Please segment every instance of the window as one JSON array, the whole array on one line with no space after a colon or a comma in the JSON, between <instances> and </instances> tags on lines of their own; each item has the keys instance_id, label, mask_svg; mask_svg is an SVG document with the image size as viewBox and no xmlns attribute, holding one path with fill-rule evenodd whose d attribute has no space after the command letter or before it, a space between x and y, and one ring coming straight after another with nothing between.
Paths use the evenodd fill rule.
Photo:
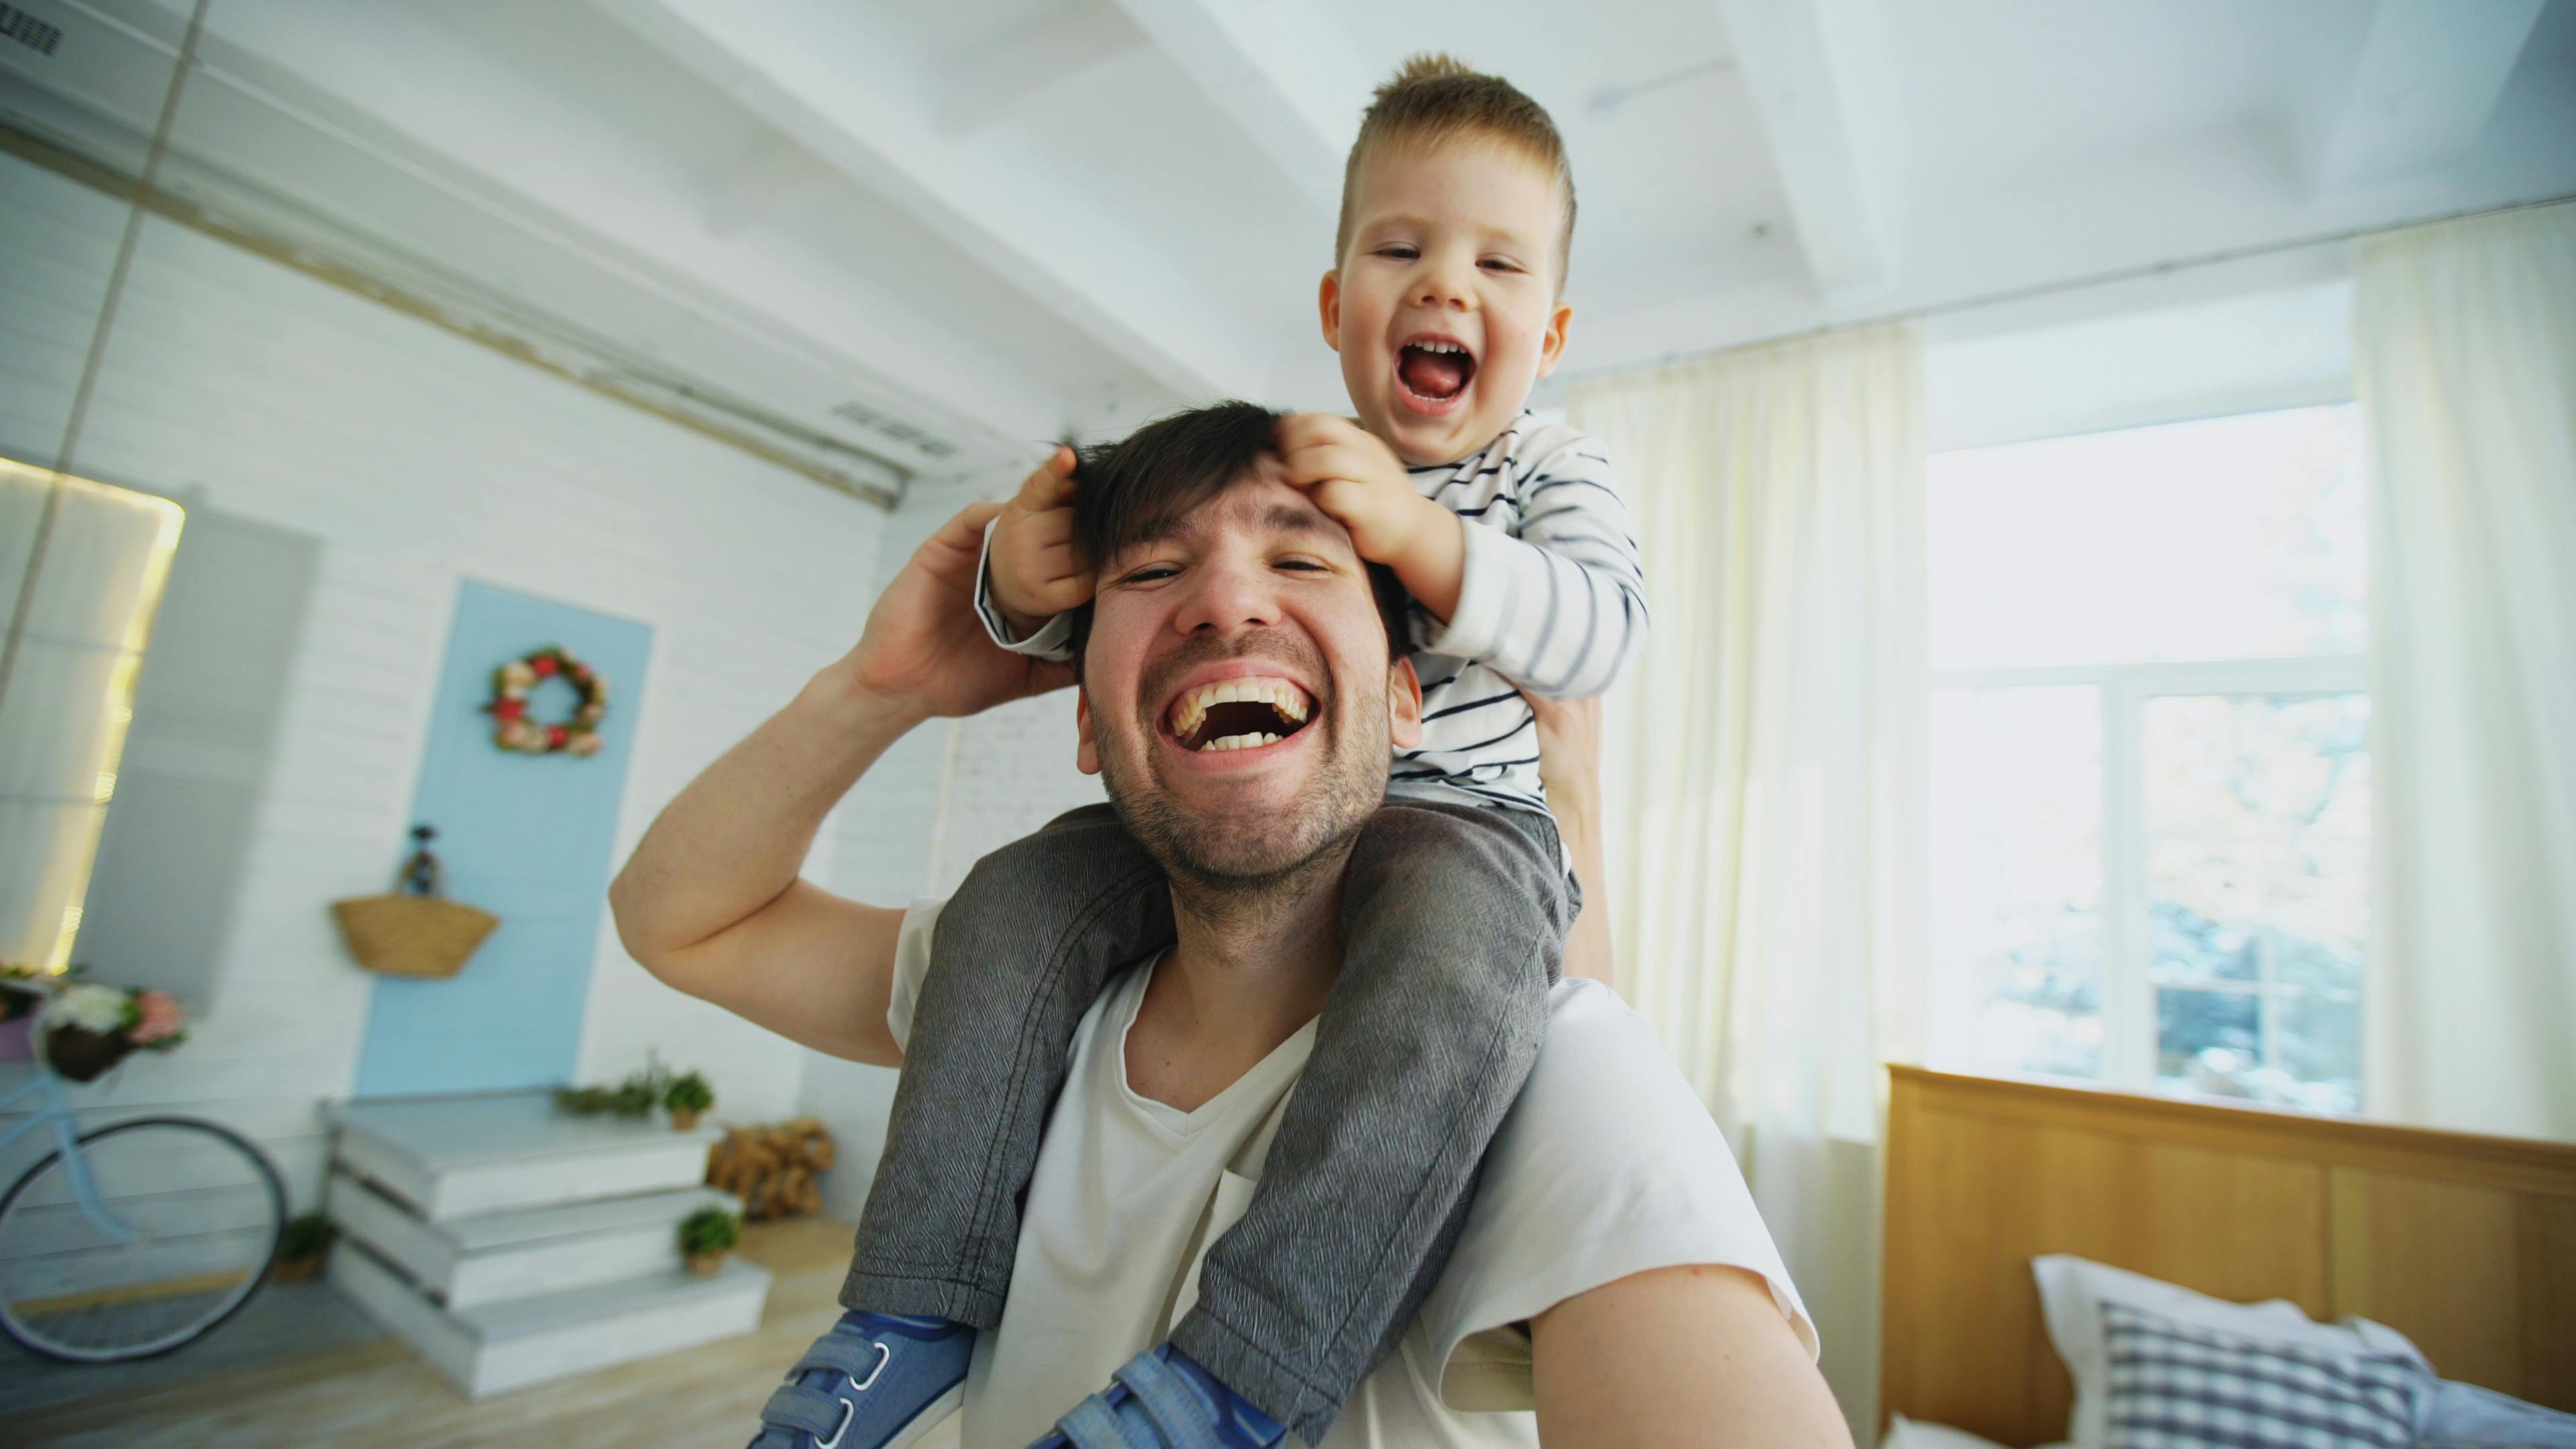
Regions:
<instances>
[{"instance_id":1,"label":"window","mask_svg":"<svg viewBox=\"0 0 2576 1449\"><path fill-rule=\"evenodd\" d=\"M1928 474L1932 945L1930 1046L1935 1062L1961 1069L2049 1073L2172 1092L2234 1096L2324 1110L2358 1110L2370 827L2363 452L2357 408L2343 404L1936 454Z\"/></svg>"}]
</instances>

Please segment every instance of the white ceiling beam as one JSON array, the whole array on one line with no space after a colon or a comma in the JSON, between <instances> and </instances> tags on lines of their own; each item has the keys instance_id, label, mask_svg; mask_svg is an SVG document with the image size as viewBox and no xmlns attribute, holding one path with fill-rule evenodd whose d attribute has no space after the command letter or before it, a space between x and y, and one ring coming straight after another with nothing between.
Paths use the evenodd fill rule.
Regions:
<instances>
[{"instance_id":1,"label":"white ceiling beam","mask_svg":"<svg viewBox=\"0 0 2576 1449\"><path fill-rule=\"evenodd\" d=\"M1251 7L1221 4L1214 0L1114 0L1118 7L1191 82L1277 165L1299 194L1325 216L1337 214L1349 137L1327 129L1299 99L1317 89L1312 78L1291 74L1294 46L1281 44L1282 36L1260 34L1263 24L1274 30L1296 17L1275 12L1265 18Z\"/></svg>"},{"instance_id":2,"label":"white ceiling beam","mask_svg":"<svg viewBox=\"0 0 2576 1449\"><path fill-rule=\"evenodd\" d=\"M1150 238L1137 229L1114 230L1115 216L1050 216L1026 204L1022 185L936 128L936 86L926 86L902 43L872 28L861 8L829 0L597 0L597 5L675 62L790 136L857 183L903 209L970 259L1013 282L1040 304L1183 397L1229 395L1257 386L1263 375L1257 360L1223 343L1211 318L1163 281L1167 269L1153 263Z\"/></svg>"},{"instance_id":3,"label":"white ceiling beam","mask_svg":"<svg viewBox=\"0 0 2576 1449\"><path fill-rule=\"evenodd\" d=\"M2307 112L2301 158L2306 182L2319 194L2440 168L2465 154L2482 133L2543 6L2541 0L2380 0L2348 69L2331 65Z\"/></svg>"},{"instance_id":4,"label":"white ceiling beam","mask_svg":"<svg viewBox=\"0 0 2576 1449\"><path fill-rule=\"evenodd\" d=\"M1828 298L1876 291L1891 282L1891 254L1862 146L1858 87L1846 38L1858 17L1834 13L1846 0L1715 0L1738 70L1749 90L1789 204L1792 221L1816 289Z\"/></svg>"},{"instance_id":5,"label":"white ceiling beam","mask_svg":"<svg viewBox=\"0 0 2576 1449\"><path fill-rule=\"evenodd\" d=\"M935 127L943 136L956 137L973 133L1014 112L1020 103L1055 85L1144 47L1147 36L1103 0L1067 0L952 64L936 104Z\"/></svg>"}]
</instances>

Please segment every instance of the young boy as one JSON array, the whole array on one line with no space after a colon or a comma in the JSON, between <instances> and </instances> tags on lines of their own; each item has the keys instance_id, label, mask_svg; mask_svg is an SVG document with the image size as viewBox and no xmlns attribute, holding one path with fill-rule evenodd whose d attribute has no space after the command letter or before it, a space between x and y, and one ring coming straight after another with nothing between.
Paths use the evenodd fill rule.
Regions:
<instances>
[{"instance_id":1,"label":"young boy","mask_svg":"<svg viewBox=\"0 0 2576 1449\"><path fill-rule=\"evenodd\" d=\"M1529 389L1560 357L1571 312L1560 300L1575 209L1562 143L1544 110L1508 84L1441 57L1419 57L1377 93L1348 161L1336 256L1319 301L1360 424L1321 414L1283 419L1276 442L1288 476L1410 591L1424 738L1395 761L1386 803L1363 831L1349 864L1345 964L1247 1214L1206 1253L1197 1307L1063 1425L1078 1445L1277 1444L1287 1429L1318 1442L1345 1400L1411 1322L1463 1225L1479 1159L1534 1062L1576 897L1538 776L1535 719L1520 691L1579 698L1608 689L1646 622L1637 551L1599 444L1523 411ZM763 1443L805 1444L828 1417L842 1446L908 1443L954 1401L978 1330L998 1324L1018 1236L1018 1212L1074 1028L1108 978L1170 941L1170 895L1157 866L1101 806L986 857L943 911L881 1162L841 1301L853 1311L808 1354L773 1400ZM1071 545L1077 462L1063 450L988 531L979 612L1002 647L1058 658L1094 579ZM1180 700L1168 724L1185 748L1259 748L1304 726L1305 702L1267 692Z\"/></svg>"}]
</instances>

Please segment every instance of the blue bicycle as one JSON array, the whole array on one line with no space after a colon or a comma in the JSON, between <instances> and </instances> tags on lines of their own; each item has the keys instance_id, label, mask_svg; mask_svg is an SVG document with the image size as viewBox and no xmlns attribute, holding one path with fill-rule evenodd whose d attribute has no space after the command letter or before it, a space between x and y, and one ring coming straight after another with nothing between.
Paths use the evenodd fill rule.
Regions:
<instances>
[{"instance_id":1,"label":"blue bicycle","mask_svg":"<svg viewBox=\"0 0 2576 1449\"><path fill-rule=\"evenodd\" d=\"M283 1231L286 1199L277 1173L257 1147L222 1125L184 1117L140 1116L80 1133L57 1070L44 1054L47 987L8 983L3 989L32 993L40 999L29 1033L37 1057L34 1080L0 1100L0 1114L31 1095L40 1098L26 1118L0 1134L0 1161L21 1137L49 1128L55 1147L0 1196L0 1330L33 1353L66 1362L103 1363L148 1358L173 1351L207 1333L240 1309L262 1283Z\"/></svg>"}]
</instances>

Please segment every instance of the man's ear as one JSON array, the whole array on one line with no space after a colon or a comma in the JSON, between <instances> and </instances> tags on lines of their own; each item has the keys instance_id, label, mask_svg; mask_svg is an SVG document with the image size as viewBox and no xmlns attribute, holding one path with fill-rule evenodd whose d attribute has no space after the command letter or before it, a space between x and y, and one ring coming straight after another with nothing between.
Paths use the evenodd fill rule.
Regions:
<instances>
[{"instance_id":1,"label":"man's ear","mask_svg":"<svg viewBox=\"0 0 2576 1449\"><path fill-rule=\"evenodd\" d=\"M1388 695L1390 742L1396 749L1413 749L1420 743L1422 731L1422 693L1418 677L1409 656L1397 658L1390 667Z\"/></svg>"},{"instance_id":2,"label":"man's ear","mask_svg":"<svg viewBox=\"0 0 2576 1449\"><path fill-rule=\"evenodd\" d=\"M1573 309L1571 305L1560 300L1555 306L1542 339L1541 357L1537 375L1543 378L1552 373L1562 355L1568 337Z\"/></svg>"},{"instance_id":3,"label":"man's ear","mask_svg":"<svg viewBox=\"0 0 2576 1449\"><path fill-rule=\"evenodd\" d=\"M1319 311L1323 336L1329 347L1339 352L1339 325L1340 291L1337 269L1324 273L1319 290Z\"/></svg>"},{"instance_id":4,"label":"man's ear","mask_svg":"<svg viewBox=\"0 0 2576 1449\"><path fill-rule=\"evenodd\" d=\"M1088 706L1087 691L1077 685L1076 692L1077 753L1076 760L1077 767L1082 773L1096 775L1101 772L1097 745L1094 737L1092 716Z\"/></svg>"}]
</instances>

